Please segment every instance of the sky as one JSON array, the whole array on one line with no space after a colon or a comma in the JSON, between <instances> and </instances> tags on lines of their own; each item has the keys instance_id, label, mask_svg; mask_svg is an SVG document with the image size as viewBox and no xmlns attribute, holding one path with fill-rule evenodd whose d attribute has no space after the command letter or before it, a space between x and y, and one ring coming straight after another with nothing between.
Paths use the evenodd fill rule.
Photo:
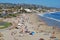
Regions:
<instances>
[{"instance_id":1,"label":"sky","mask_svg":"<svg viewBox=\"0 0 60 40\"><path fill-rule=\"evenodd\" d=\"M55 7L60 8L60 0L0 0L0 3L14 3L16 4L21 3L19 4L23 3L28 4L33 4L46 6L51 7Z\"/></svg>"}]
</instances>

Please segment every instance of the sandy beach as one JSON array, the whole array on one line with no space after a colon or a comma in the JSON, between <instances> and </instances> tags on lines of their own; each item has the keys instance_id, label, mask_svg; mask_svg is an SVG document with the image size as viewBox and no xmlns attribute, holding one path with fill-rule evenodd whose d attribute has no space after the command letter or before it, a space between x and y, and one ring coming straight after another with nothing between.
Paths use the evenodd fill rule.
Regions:
<instances>
[{"instance_id":1,"label":"sandy beach","mask_svg":"<svg viewBox=\"0 0 60 40\"><path fill-rule=\"evenodd\" d=\"M40 20L37 15L38 14L32 13L25 13L27 14L24 13L22 14L21 14L16 18L12 19L12 17L10 20L13 24L14 27L10 28L11 29L6 29L2 31L1 29L0 32L0 33L4 35L1 37L0 36L0 40L40 40L38 39L43 38L45 40L54 40L54 37L53 39L49 38L54 34L52 34L54 30L55 32L54 36L58 39L60 40L60 31L59 33L57 29L54 29L53 31L52 27L48 26L45 22L44 24L44 21ZM32 35L29 34L32 32L34 32L34 34ZM12 21L11 20L16 20L14 22ZM29 31L27 32L24 31ZM7 20L6 18L5 20Z\"/></svg>"}]
</instances>

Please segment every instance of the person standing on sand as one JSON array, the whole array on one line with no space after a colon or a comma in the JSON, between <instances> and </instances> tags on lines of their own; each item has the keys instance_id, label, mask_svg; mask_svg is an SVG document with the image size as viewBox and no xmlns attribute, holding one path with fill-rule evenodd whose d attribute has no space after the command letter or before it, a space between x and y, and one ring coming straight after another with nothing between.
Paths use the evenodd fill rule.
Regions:
<instances>
[{"instance_id":1,"label":"person standing on sand","mask_svg":"<svg viewBox=\"0 0 60 40\"><path fill-rule=\"evenodd\" d=\"M45 40L42 38L38 39L41 40Z\"/></svg>"},{"instance_id":2,"label":"person standing on sand","mask_svg":"<svg viewBox=\"0 0 60 40\"><path fill-rule=\"evenodd\" d=\"M52 32L52 37L51 35L50 40L54 40L56 38L55 35L55 31Z\"/></svg>"}]
</instances>

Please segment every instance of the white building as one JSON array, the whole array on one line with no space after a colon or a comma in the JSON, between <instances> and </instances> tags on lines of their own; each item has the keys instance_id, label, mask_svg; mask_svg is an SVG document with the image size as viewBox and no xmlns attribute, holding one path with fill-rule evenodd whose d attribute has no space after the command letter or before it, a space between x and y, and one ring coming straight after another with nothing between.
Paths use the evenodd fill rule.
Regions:
<instances>
[{"instance_id":1,"label":"white building","mask_svg":"<svg viewBox=\"0 0 60 40\"><path fill-rule=\"evenodd\" d=\"M14 13L14 14L19 12L16 11L12 13Z\"/></svg>"},{"instance_id":2,"label":"white building","mask_svg":"<svg viewBox=\"0 0 60 40\"><path fill-rule=\"evenodd\" d=\"M32 10L28 9L23 9L27 12L32 12Z\"/></svg>"}]
</instances>

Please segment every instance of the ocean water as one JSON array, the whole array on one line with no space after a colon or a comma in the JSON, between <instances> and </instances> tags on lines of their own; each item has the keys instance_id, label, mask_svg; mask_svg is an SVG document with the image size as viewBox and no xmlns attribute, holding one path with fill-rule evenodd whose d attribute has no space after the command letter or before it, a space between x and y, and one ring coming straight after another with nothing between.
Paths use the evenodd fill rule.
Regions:
<instances>
[{"instance_id":1,"label":"ocean water","mask_svg":"<svg viewBox=\"0 0 60 40\"><path fill-rule=\"evenodd\" d=\"M46 17L54 18L60 20L60 12L57 12L53 13L49 13L43 15Z\"/></svg>"},{"instance_id":2,"label":"ocean water","mask_svg":"<svg viewBox=\"0 0 60 40\"><path fill-rule=\"evenodd\" d=\"M48 26L52 26L60 28L60 12L57 12L53 13L47 13L42 15L44 16L38 15L40 19L44 21ZM48 18L47 19L47 17L48 17ZM51 19L52 18L54 19ZM55 19L57 20L54 20ZM58 20L59 20L59 21L58 22Z\"/></svg>"}]
</instances>

